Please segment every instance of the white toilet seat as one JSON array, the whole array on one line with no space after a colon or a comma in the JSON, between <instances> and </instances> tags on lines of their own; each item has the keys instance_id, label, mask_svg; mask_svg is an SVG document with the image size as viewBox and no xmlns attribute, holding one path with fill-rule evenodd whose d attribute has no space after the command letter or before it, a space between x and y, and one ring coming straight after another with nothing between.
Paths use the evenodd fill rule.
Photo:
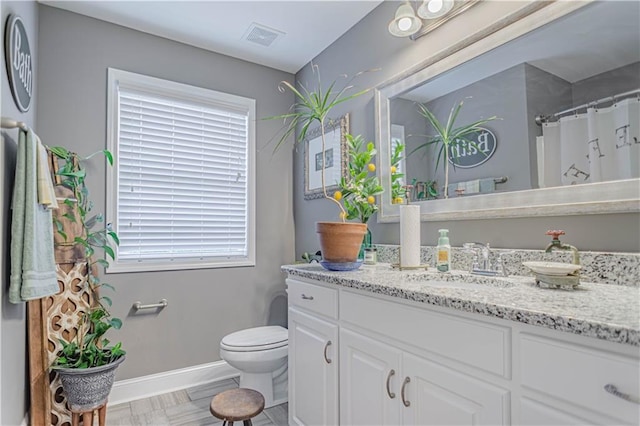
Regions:
<instances>
[{"instance_id":1,"label":"white toilet seat","mask_svg":"<svg viewBox=\"0 0 640 426\"><path fill-rule=\"evenodd\" d=\"M280 326L265 326L247 329L232 333L224 337L220 344L220 348L232 352L250 352L263 351L280 348L284 347L288 345L288 330Z\"/></svg>"}]
</instances>

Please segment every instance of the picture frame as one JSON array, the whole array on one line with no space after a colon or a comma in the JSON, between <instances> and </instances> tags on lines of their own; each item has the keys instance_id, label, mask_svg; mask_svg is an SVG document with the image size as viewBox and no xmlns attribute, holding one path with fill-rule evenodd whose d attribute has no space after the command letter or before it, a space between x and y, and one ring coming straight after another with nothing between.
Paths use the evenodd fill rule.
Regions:
<instances>
[{"instance_id":1,"label":"picture frame","mask_svg":"<svg viewBox=\"0 0 640 426\"><path fill-rule=\"evenodd\" d=\"M324 162L327 194L331 196L338 187L338 183L341 177L347 177L348 169L348 149L345 135L349 132L349 114L345 114L337 119L328 120L324 126L325 139ZM304 170L305 180L304 195L305 201L324 197L322 187L322 165L323 161L322 148L322 132L320 127L308 131L304 144Z\"/></svg>"}]
</instances>

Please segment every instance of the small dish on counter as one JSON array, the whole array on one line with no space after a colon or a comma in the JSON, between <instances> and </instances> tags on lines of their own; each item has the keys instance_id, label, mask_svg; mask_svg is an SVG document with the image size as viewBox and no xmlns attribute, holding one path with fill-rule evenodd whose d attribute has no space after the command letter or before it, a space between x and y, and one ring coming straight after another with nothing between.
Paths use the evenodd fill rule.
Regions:
<instances>
[{"instance_id":1,"label":"small dish on counter","mask_svg":"<svg viewBox=\"0 0 640 426\"><path fill-rule=\"evenodd\" d=\"M539 274L557 276L563 276L570 275L574 274L582 268L582 266L576 264L556 262L534 261L526 261L521 263L535 273Z\"/></svg>"}]
</instances>

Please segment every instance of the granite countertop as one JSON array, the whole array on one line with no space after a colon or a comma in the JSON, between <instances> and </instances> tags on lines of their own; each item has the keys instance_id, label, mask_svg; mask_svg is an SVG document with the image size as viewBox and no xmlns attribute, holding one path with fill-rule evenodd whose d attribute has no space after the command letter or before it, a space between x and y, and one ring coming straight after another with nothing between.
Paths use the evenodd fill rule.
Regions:
<instances>
[{"instance_id":1,"label":"granite countertop","mask_svg":"<svg viewBox=\"0 0 640 426\"><path fill-rule=\"evenodd\" d=\"M391 269L390 264L364 265L358 270L347 272L328 271L316 263L281 266L292 277L306 278L379 294L495 317L634 346L640 346L640 291L638 287L583 282L574 290L545 289L536 287L534 277L514 276L506 278L477 276L461 271L438 273L432 268L428 271L400 271Z\"/></svg>"}]
</instances>

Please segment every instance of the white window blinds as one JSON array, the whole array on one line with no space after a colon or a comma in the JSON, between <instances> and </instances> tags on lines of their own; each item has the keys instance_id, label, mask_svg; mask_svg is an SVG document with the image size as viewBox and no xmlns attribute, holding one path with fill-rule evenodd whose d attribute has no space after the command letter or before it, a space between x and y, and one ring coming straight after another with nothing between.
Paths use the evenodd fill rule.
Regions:
<instances>
[{"instance_id":1,"label":"white window blinds","mask_svg":"<svg viewBox=\"0 0 640 426\"><path fill-rule=\"evenodd\" d=\"M166 86L152 91L148 84L138 85L120 78L116 89L118 116L116 163L117 173L116 230L120 239L116 262L120 267L124 264L155 264L155 268L143 267L135 270L176 269L215 266L232 266L237 263L244 265L253 261L251 186L250 136L252 111L243 103L229 102L229 95L200 89L205 92L195 97L191 94L196 88L188 86L187 94L168 90Z\"/></svg>"}]
</instances>

